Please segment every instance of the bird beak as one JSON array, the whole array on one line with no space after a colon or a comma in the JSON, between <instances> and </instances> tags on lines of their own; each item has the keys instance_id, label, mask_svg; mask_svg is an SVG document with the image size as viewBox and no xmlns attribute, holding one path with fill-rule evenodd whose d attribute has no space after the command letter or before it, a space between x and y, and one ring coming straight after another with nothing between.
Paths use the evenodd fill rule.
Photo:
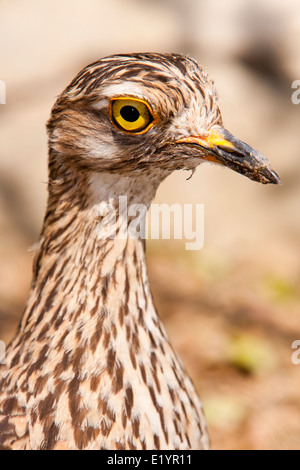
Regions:
<instances>
[{"instance_id":1,"label":"bird beak","mask_svg":"<svg viewBox=\"0 0 300 470\"><path fill-rule=\"evenodd\" d=\"M175 143L201 146L205 151L202 157L205 160L214 162L230 168L237 172L246 176L252 180L265 184L271 183L274 184L281 184L280 178L272 168L270 163L266 157L245 143L236 138L228 131L219 125L215 125L211 129L206 137L196 136L191 136L179 140Z\"/></svg>"}]
</instances>

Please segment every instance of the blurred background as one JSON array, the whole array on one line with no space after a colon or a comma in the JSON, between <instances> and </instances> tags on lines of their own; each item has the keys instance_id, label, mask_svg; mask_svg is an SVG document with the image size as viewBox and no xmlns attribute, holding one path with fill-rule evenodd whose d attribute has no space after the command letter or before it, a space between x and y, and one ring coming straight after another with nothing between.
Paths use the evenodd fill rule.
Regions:
<instances>
[{"instance_id":1,"label":"blurred background","mask_svg":"<svg viewBox=\"0 0 300 470\"><path fill-rule=\"evenodd\" d=\"M38 240L46 199L47 163L47 142L45 125L55 98L83 66L111 53L147 51L186 53L195 57L214 79L219 93L225 126L233 133L268 156L284 183L282 187L262 186L226 169L208 164L200 167L189 182L184 171L169 176L158 191L156 202L205 204L205 245L201 251L185 251L184 241L148 241L148 262L154 297L173 343L187 367L203 399L214 449L300 449L300 366L291 364L292 342L300 338L300 166L299 143L300 107L292 104L292 82L300 78L300 4L298 0L228 0L224 2L220 0L57 0L0 0L0 80L5 81L7 89L6 104L0 106L0 340L7 342L13 335L25 304L30 284L32 257L29 247Z\"/></svg>"}]
</instances>

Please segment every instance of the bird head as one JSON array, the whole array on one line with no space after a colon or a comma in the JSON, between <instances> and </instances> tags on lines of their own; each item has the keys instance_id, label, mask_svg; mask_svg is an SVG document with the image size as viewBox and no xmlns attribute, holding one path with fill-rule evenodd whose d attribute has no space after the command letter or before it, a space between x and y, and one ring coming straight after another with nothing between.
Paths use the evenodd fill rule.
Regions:
<instances>
[{"instance_id":1,"label":"bird head","mask_svg":"<svg viewBox=\"0 0 300 470\"><path fill-rule=\"evenodd\" d=\"M114 55L100 60L83 69L59 97L53 109L48 126L50 149L50 159L55 160L56 167L71 164L81 170L126 174L130 172L150 174L153 170L164 175L173 170L182 169L194 170L201 162L207 161L228 167L257 182L278 184L280 180L267 159L257 151L232 135L223 125L214 84L195 60L179 55L145 54Z\"/></svg>"}]
</instances>

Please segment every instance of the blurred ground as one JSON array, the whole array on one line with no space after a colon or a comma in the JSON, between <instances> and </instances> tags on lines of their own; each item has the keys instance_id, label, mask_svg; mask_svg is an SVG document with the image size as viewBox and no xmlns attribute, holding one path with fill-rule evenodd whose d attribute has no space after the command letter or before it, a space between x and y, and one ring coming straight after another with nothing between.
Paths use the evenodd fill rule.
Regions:
<instances>
[{"instance_id":1,"label":"blurred ground","mask_svg":"<svg viewBox=\"0 0 300 470\"><path fill-rule=\"evenodd\" d=\"M283 187L263 187L227 170L213 166L201 166L190 181L186 181L187 174L180 172L171 176L158 191L156 202L205 203L205 247L199 252L186 252L183 243L168 241L148 242L149 269L156 303L173 341L202 396L210 427L213 449L300 449L300 367L291 364L292 342L300 337L300 220L299 216L300 196L299 132L300 107L291 103L291 83L300 77L300 5L297 0L275 1L168 0L151 2L132 0L65 0L39 1L1 0L0 5L0 77L7 85L7 105L0 105L0 340L7 342L14 332L25 303L30 283L32 255L27 249L37 240L46 199L47 151L45 124L56 96L84 65L108 54L135 51L188 52L200 61L215 80L219 92L225 125L232 132L268 156L283 180Z\"/></svg>"}]
</instances>

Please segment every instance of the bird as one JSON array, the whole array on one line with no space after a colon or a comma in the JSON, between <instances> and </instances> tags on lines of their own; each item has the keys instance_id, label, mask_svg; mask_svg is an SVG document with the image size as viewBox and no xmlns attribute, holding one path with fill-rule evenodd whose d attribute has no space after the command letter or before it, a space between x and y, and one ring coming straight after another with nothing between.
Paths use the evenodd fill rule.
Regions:
<instances>
[{"instance_id":1,"label":"bird","mask_svg":"<svg viewBox=\"0 0 300 470\"><path fill-rule=\"evenodd\" d=\"M180 54L130 53L105 57L83 68L56 100L47 127L49 140L48 177L48 198L42 229L34 257L31 290L16 335L7 348L6 364L0 366L0 448L18 450L167 450L210 449L210 438L201 402L192 380L171 344L164 326L155 308L148 279L144 238L130 235L127 229L133 216L126 217L118 204L119 197L127 197L128 205L141 204L148 209L161 182L175 170L195 170L201 163L210 162L227 167L259 183L279 184L280 179L265 157L229 132L224 126L214 83L195 59Z\"/></svg>"}]
</instances>

